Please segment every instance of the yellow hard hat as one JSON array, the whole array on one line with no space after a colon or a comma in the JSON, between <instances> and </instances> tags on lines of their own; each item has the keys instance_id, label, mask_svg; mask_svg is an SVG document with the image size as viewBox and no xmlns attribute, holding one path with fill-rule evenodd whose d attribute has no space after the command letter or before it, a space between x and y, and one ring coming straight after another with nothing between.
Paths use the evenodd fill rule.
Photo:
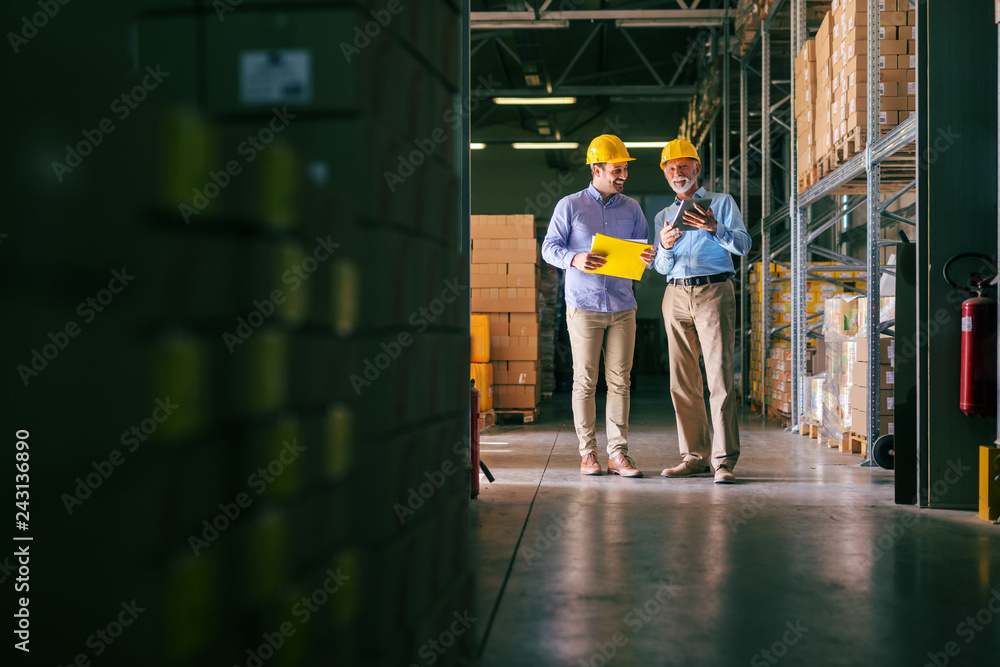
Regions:
<instances>
[{"instance_id":1,"label":"yellow hard hat","mask_svg":"<svg viewBox=\"0 0 1000 667\"><path fill-rule=\"evenodd\" d=\"M667 143L663 149L661 154L660 169L663 170L667 162L674 159L685 158L694 159L700 163L700 158L693 144L687 140L682 138L678 138Z\"/></svg>"},{"instance_id":2,"label":"yellow hard hat","mask_svg":"<svg viewBox=\"0 0 1000 667\"><path fill-rule=\"evenodd\" d=\"M617 162L630 161L636 159L629 156L627 149L624 144L617 136L609 134L597 136L590 144L587 151L587 164L591 164L607 162Z\"/></svg>"}]
</instances>

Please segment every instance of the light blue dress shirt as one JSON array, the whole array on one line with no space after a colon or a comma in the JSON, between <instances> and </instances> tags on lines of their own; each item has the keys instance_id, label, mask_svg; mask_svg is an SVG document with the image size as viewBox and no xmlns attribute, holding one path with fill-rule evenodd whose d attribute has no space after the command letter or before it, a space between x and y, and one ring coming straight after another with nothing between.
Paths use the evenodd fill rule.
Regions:
<instances>
[{"instance_id":1,"label":"light blue dress shirt","mask_svg":"<svg viewBox=\"0 0 1000 667\"><path fill-rule=\"evenodd\" d=\"M660 242L660 232L668 221L672 221L681 202L677 199L654 217L654 235L657 251L653 266L658 273L665 275L666 279L699 277L723 273L735 273L731 254L744 257L751 249L751 239L745 228L740 211L730 195L710 192L701 187L694 193L693 198L712 197L711 208L719 225L715 235L705 230L685 230L672 249L665 249Z\"/></svg>"},{"instance_id":2,"label":"light blue dress shirt","mask_svg":"<svg viewBox=\"0 0 1000 667\"><path fill-rule=\"evenodd\" d=\"M542 245L542 255L546 262L558 268L566 270L565 295L567 304L586 310L604 312L620 312L637 307L630 279L587 273L570 267L575 254L590 252L594 235L598 233L623 239L648 241L648 224L637 201L622 194L615 194L605 203L602 196L591 183L586 189L563 198L557 203Z\"/></svg>"}]
</instances>

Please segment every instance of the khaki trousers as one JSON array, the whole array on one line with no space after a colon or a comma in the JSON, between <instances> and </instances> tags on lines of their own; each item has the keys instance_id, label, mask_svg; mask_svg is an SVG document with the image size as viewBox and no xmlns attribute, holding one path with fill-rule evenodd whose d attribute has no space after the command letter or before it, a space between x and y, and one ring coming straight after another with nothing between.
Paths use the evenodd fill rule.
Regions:
<instances>
[{"instance_id":1,"label":"khaki trousers","mask_svg":"<svg viewBox=\"0 0 1000 667\"><path fill-rule=\"evenodd\" d=\"M735 295L732 280L719 283L690 287L667 284L662 306L668 344L671 394L676 413L680 452L685 460L697 460L715 466L725 465L732 470L739 459L740 445L734 392ZM711 422L714 432L710 448L709 417L706 413L703 381L698 356L703 355L710 396Z\"/></svg>"},{"instance_id":2,"label":"khaki trousers","mask_svg":"<svg viewBox=\"0 0 1000 667\"><path fill-rule=\"evenodd\" d=\"M604 351L605 377L608 387L606 411L607 452L612 457L627 453L628 422L630 399L630 382L636 327L636 308L620 312L601 312L579 309L567 304L567 326L571 344L574 372L572 398L573 417L581 456L597 451L596 440L596 404L595 397L600 357Z\"/></svg>"}]
</instances>

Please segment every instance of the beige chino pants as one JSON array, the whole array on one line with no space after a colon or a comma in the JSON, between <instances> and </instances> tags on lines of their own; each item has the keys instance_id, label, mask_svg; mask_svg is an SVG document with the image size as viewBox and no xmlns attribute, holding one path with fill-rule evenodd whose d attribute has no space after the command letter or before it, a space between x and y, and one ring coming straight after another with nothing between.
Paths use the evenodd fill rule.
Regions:
<instances>
[{"instance_id":1,"label":"beige chino pants","mask_svg":"<svg viewBox=\"0 0 1000 667\"><path fill-rule=\"evenodd\" d=\"M578 309L567 304L567 327L571 343L574 375L573 379L572 406L581 457L596 450L596 402L595 398L600 356L604 351L605 377L608 387L606 410L607 451L610 457L627 453L627 443L630 396L630 381L636 329L636 308L619 312L601 312Z\"/></svg>"},{"instance_id":2,"label":"beige chino pants","mask_svg":"<svg viewBox=\"0 0 1000 667\"><path fill-rule=\"evenodd\" d=\"M697 460L717 467L721 465L734 469L740 454L739 432L736 417L736 400L734 392L735 296L732 280L707 285L688 287L667 284L662 307L668 344L671 394L676 413L680 452L685 460ZM703 379L699 363L700 354L704 357L710 400L711 416L706 414ZM709 417L714 431L710 444Z\"/></svg>"}]
</instances>

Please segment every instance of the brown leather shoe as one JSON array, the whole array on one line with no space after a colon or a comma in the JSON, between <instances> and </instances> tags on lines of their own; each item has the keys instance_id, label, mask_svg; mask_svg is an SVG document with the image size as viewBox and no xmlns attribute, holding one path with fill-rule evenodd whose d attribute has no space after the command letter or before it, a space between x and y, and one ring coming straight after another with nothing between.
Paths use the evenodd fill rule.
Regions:
<instances>
[{"instance_id":1,"label":"brown leather shoe","mask_svg":"<svg viewBox=\"0 0 1000 667\"><path fill-rule=\"evenodd\" d=\"M596 454L590 451L587 455L582 458L581 467L581 475L600 475L604 472L598 461Z\"/></svg>"},{"instance_id":2,"label":"brown leather shoe","mask_svg":"<svg viewBox=\"0 0 1000 667\"><path fill-rule=\"evenodd\" d=\"M703 475L710 472L709 466L700 464L692 460L686 460L674 467L665 469L661 472L662 476L674 478L681 477L687 477Z\"/></svg>"},{"instance_id":3,"label":"brown leather shoe","mask_svg":"<svg viewBox=\"0 0 1000 667\"><path fill-rule=\"evenodd\" d=\"M624 477L642 477L643 475L641 471L637 469L632 458L624 454L621 454L610 459L608 469L608 474L617 474Z\"/></svg>"},{"instance_id":4,"label":"brown leather shoe","mask_svg":"<svg viewBox=\"0 0 1000 667\"><path fill-rule=\"evenodd\" d=\"M715 469L714 480L715 484L731 484L735 483L736 479L735 475L729 467L725 465L722 465Z\"/></svg>"}]
</instances>

